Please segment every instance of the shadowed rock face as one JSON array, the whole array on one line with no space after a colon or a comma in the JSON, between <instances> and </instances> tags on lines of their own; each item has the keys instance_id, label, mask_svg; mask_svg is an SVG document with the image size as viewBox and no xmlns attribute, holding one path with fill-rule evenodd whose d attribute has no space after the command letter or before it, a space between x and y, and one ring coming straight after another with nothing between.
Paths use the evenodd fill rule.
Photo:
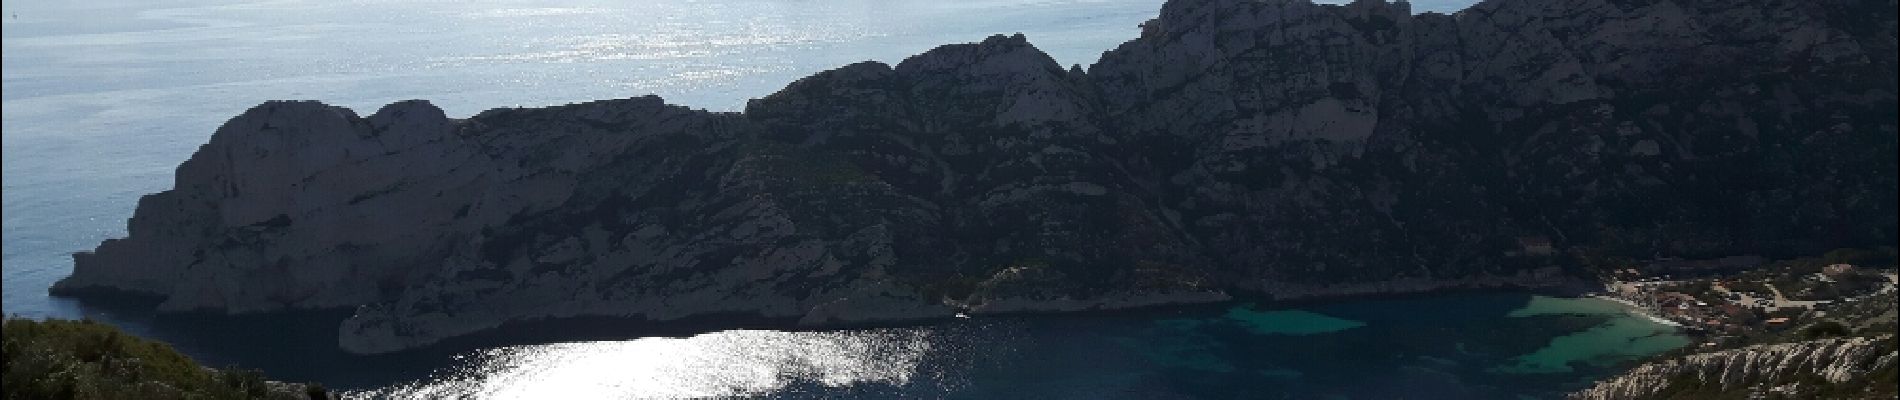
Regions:
<instances>
[{"instance_id":1,"label":"shadowed rock face","mask_svg":"<svg viewBox=\"0 0 1900 400\"><path fill-rule=\"evenodd\" d=\"M1294 297L1548 283L1562 278L1555 258L1508 256L1522 236L1549 236L1557 247L1628 256L1803 252L1896 240L1895 1L1488 1L1455 15L1412 15L1407 5L1366 1L1327 7L1299 1L1177 1L1087 71L1062 68L1019 35L940 47L895 65L862 62L802 79L734 114L690 110L650 97L533 109L496 109L459 121L420 100L393 104L367 118L314 102L267 102L230 121L180 169L174 189L142 198L127 236L75 256L75 271L54 292L123 291L163 297L162 310L236 313L363 306L341 329L345 349L369 353L406 349L515 322L559 317L614 316L661 320L740 312L816 325L940 317L955 313L1081 310L1223 300L1232 292Z\"/></svg>"}]
</instances>

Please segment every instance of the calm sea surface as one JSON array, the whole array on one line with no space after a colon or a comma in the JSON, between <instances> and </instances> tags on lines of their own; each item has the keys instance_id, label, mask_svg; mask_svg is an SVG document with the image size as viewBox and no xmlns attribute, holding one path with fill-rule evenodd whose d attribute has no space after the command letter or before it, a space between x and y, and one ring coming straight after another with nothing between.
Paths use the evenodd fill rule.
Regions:
<instances>
[{"instance_id":1,"label":"calm sea surface","mask_svg":"<svg viewBox=\"0 0 1900 400\"><path fill-rule=\"evenodd\" d=\"M44 289L71 270L67 255L120 235L139 195L169 188L172 171L226 119L266 99L317 99L366 113L397 99L428 98L457 118L491 107L537 106L656 93L677 104L727 112L811 73L866 59L893 63L941 44L977 41L991 34L1021 32L1063 64L1086 64L1137 33L1137 24L1155 15L1161 1L1079 0L870 1L866 0L436 1L107 1L4 2L4 132L4 311L28 317L96 318L170 342L205 362L261 368L276 376L391 396L641 398L721 396L829 397L1106 398L1230 397L1291 398L1442 398L1542 396L1602 374L1619 361L1683 344L1674 332L1595 301L1508 294L1474 294L1308 304L1243 306L1106 315L973 319L906 328L817 332L734 330L624 340L484 347L369 359L347 357L332 350L335 314L234 318L157 318L139 304L84 303L48 297ZM1470 1L1418 1L1418 11L1455 11Z\"/></svg>"}]
</instances>

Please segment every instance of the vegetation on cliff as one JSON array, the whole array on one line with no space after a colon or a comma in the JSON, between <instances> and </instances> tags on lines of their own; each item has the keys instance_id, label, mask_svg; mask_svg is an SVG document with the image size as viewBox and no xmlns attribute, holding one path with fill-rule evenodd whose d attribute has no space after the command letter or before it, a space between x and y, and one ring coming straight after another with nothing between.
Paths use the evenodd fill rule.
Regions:
<instances>
[{"instance_id":1,"label":"vegetation on cliff","mask_svg":"<svg viewBox=\"0 0 1900 400\"><path fill-rule=\"evenodd\" d=\"M163 343L133 336L104 323L53 319L42 320L8 317L4 323L4 384L0 390L6 399L328 399L330 394L320 386L267 381L255 370L206 368Z\"/></svg>"}]
</instances>

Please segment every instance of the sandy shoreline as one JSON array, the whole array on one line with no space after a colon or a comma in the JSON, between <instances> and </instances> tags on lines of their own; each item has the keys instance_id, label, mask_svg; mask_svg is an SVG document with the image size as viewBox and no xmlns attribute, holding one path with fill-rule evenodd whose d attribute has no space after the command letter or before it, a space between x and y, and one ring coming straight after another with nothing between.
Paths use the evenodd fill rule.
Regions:
<instances>
[{"instance_id":1,"label":"sandy shoreline","mask_svg":"<svg viewBox=\"0 0 1900 400\"><path fill-rule=\"evenodd\" d=\"M1655 314L1635 303L1630 301L1612 296L1597 294L1589 294L1584 296L1587 297L1611 301L1623 305L1633 313L1646 318L1657 323L1678 328L1684 328L1683 324L1660 316Z\"/></svg>"}]
</instances>

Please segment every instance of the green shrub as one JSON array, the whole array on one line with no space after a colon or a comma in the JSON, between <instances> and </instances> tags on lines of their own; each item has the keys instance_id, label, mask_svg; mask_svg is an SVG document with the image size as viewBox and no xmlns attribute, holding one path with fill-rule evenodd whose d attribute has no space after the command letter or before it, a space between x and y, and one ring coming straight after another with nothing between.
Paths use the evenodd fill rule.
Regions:
<instances>
[{"instance_id":1,"label":"green shrub","mask_svg":"<svg viewBox=\"0 0 1900 400\"><path fill-rule=\"evenodd\" d=\"M9 317L4 322L3 352L0 356L4 381L0 383L0 398L14 399L239 399L299 397L328 398L320 386L310 386L307 393L272 393L262 374L253 370L216 370L203 367L165 344L129 335L109 325L91 321L37 320Z\"/></svg>"},{"instance_id":2,"label":"green shrub","mask_svg":"<svg viewBox=\"0 0 1900 400\"><path fill-rule=\"evenodd\" d=\"M1842 337L1850 334L1849 329L1841 323L1829 320L1824 320L1811 325L1803 329L1800 336L1806 340L1810 340L1835 337Z\"/></svg>"}]
</instances>

